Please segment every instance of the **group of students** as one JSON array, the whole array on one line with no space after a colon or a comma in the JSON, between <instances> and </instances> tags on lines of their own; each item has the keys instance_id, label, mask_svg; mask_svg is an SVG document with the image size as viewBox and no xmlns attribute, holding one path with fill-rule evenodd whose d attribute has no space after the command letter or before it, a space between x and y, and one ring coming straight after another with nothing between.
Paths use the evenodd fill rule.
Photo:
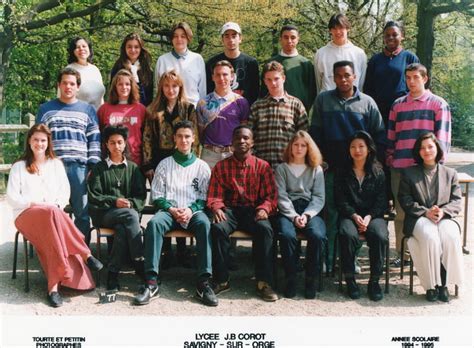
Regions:
<instances>
[{"instance_id":1,"label":"group of students","mask_svg":"<svg viewBox=\"0 0 474 348\"><path fill-rule=\"evenodd\" d=\"M48 279L48 301L54 308L63 304L58 285L90 290L94 285L88 268L99 271L103 265L89 254L90 217L94 226L114 228L115 235L109 259L107 290L119 290L118 276L124 264L130 261L144 283L134 298L134 304L143 306L158 296L161 283L159 271L165 233L173 228L191 230L196 236L197 270L196 296L204 305L217 306L217 294L229 290L232 259L230 236L237 228L254 233L256 289L265 302L279 299L272 286L273 239L279 238L286 279L284 297L295 297L299 251L296 233L301 230L309 241L306 251L304 297L315 299L321 258L326 254L325 265L330 272L334 263L333 243L339 232L342 263L349 298L360 298L360 290L355 280L359 234L364 234L369 245L370 275L367 292L373 302L384 298L379 283L388 236L387 224L382 218L389 206L390 180L396 204L397 251L402 236L400 222L404 223L403 233L411 236L408 245L428 300L448 301L447 283L462 284L463 272L459 233L452 219L459 212L461 196L455 171L440 164L450 145L450 112L446 102L426 89L427 72L414 55L402 48L403 30L397 22L388 22L384 29L385 50L370 60L366 71L365 53L348 41L349 21L342 13L332 16L327 25L333 40L315 53L315 65L297 53L299 34L295 26L284 26L280 32L281 52L263 65L261 89L257 61L238 50L242 39L240 25L228 21L220 31L225 52L205 62L200 55L187 49L193 35L189 25L181 21L171 31L172 51L159 57L153 76L150 56L138 34L128 34L122 43L120 57L113 67L108 102L102 103L105 90L98 69L91 63L92 45L82 37L73 39L69 48L69 65L58 74L58 98L40 106L35 126L28 133L24 157L12 166L6 195L15 210L15 225L35 246ZM151 183L150 202L157 210L141 236L140 214L146 202L146 179ZM74 216L74 224L62 210L69 198ZM152 99L154 80L157 84L156 97ZM325 221L321 218L323 206L327 208ZM362 87L375 98L363 94Z\"/></svg>"}]
</instances>

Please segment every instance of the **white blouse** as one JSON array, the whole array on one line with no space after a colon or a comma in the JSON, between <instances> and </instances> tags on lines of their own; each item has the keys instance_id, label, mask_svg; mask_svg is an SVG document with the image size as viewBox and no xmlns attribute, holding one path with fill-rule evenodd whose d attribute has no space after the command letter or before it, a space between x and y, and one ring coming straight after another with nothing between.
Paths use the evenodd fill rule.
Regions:
<instances>
[{"instance_id":1,"label":"white blouse","mask_svg":"<svg viewBox=\"0 0 474 348\"><path fill-rule=\"evenodd\" d=\"M97 110L104 102L105 87L103 81L101 74L98 68L94 65L89 63L85 66L78 63L71 63L66 67L71 67L79 72L81 76L81 84L76 98L92 105Z\"/></svg>"},{"instance_id":2,"label":"white blouse","mask_svg":"<svg viewBox=\"0 0 474 348\"><path fill-rule=\"evenodd\" d=\"M41 166L38 174L30 174L26 169L26 161L21 161L17 162L11 167L7 189L7 201L13 207L14 219L24 210L30 207L32 203L47 203L57 205L62 209L68 204L70 195L70 187L64 166L61 160L56 158L47 160L44 165Z\"/></svg>"}]
</instances>

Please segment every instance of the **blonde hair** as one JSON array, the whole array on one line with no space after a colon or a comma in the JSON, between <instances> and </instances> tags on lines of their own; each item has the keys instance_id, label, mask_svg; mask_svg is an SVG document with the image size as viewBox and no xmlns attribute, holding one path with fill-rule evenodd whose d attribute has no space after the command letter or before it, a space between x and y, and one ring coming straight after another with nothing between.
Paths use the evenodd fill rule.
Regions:
<instances>
[{"instance_id":1,"label":"blonde hair","mask_svg":"<svg viewBox=\"0 0 474 348\"><path fill-rule=\"evenodd\" d=\"M178 85L180 89L178 95L177 102L178 106L184 104L187 100L186 95L184 89L184 84L183 80L177 72L173 69L161 75L157 88L157 93L155 98L149 106L148 109L152 112L159 110L163 110L166 108L168 101L166 97L163 92L163 87L166 80L174 82Z\"/></svg>"},{"instance_id":2,"label":"blonde hair","mask_svg":"<svg viewBox=\"0 0 474 348\"><path fill-rule=\"evenodd\" d=\"M307 146L307 152L305 158L305 162L310 168L315 168L321 164L323 160L321 153L318 147L309 134L305 131L299 130L293 136L289 142L284 152L283 157L284 162L289 163L293 160L292 150L292 146L295 141L299 139L303 139Z\"/></svg>"},{"instance_id":3,"label":"blonde hair","mask_svg":"<svg viewBox=\"0 0 474 348\"><path fill-rule=\"evenodd\" d=\"M115 105L119 103L119 98L117 90L117 85L119 81L120 77L125 77L130 81L131 89L127 102L129 104L139 103L140 99L139 88L132 75L129 71L125 69L120 69L113 78L110 86L108 102L111 104Z\"/></svg>"}]
</instances>

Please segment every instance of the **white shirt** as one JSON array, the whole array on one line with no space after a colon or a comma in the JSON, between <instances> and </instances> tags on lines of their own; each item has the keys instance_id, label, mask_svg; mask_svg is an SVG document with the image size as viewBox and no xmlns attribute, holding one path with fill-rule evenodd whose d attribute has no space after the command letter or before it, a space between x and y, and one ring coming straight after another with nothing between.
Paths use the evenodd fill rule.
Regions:
<instances>
[{"instance_id":1,"label":"white shirt","mask_svg":"<svg viewBox=\"0 0 474 348\"><path fill-rule=\"evenodd\" d=\"M92 105L97 110L104 102L105 87L103 83L102 77L99 70L95 65L88 63L88 65L86 66L76 63L71 63L66 67L71 67L79 72L81 76L81 84L76 98Z\"/></svg>"},{"instance_id":2,"label":"white shirt","mask_svg":"<svg viewBox=\"0 0 474 348\"><path fill-rule=\"evenodd\" d=\"M314 58L314 64L317 92L318 94L324 91L335 89L336 87L334 80L333 67L334 63L344 60L351 61L354 65L354 70L356 77L354 84L362 92L367 66L367 58L364 50L354 45L349 41L345 44L341 46L336 45L331 41L325 46L316 51Z\"/></svg>"},{"instance_id":3,"label":"white shirt","mask_svg":"<svg viewBox=\"0 0 474 348\"><path fill-rule=\"evenodd\" d=\"M180 76L183 80L185 93L189 102L196 106L198 101L206 96L207 91L206 80L205 63L201 55L188 50L186 54L178 59L170 52L163 55L158 58L155 69L155 80L157 84L160 78L164 73L174 69Z\"/></svg>"},{"instance_id":4,"label":"white shirt","mask_svg":"<svg viewBox=\"0 0 474 348\"><path fill-rule=\"evenodd\" d=\"M63 208L68 204L70 196L70 187L64 166L61 160L57 159L49 159L41 166L38 174L30 174L26 169L26 161L21 161L17 162L11 167L7 189L7 201L13 207L14 219L24 210L30 207L32 203L44 203L53 204Z\"/></svg>"}]
</instances>

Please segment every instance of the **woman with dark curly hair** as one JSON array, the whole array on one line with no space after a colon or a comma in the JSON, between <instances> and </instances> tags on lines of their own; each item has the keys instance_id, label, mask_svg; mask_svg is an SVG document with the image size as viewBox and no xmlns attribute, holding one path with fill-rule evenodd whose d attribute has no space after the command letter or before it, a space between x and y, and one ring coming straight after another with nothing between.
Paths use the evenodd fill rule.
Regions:
<instances>
[{"instance_id":1,"label":"woman with dark curly hair","mask_svg":"<svg viewBox=\"0 0 474 348\"><path fill-rule=\"evenodd\" d=\"M100 71L93 63L92 65L93 52L92 45L90 41L83 37L75 37L69 41L68 52L68 63L67 67L71 67L80 73L81 77L81 85L78 93L77 98L92 105L96 110L103 104L104 100L105 89Z\"/></svg>"}]
</instances>

